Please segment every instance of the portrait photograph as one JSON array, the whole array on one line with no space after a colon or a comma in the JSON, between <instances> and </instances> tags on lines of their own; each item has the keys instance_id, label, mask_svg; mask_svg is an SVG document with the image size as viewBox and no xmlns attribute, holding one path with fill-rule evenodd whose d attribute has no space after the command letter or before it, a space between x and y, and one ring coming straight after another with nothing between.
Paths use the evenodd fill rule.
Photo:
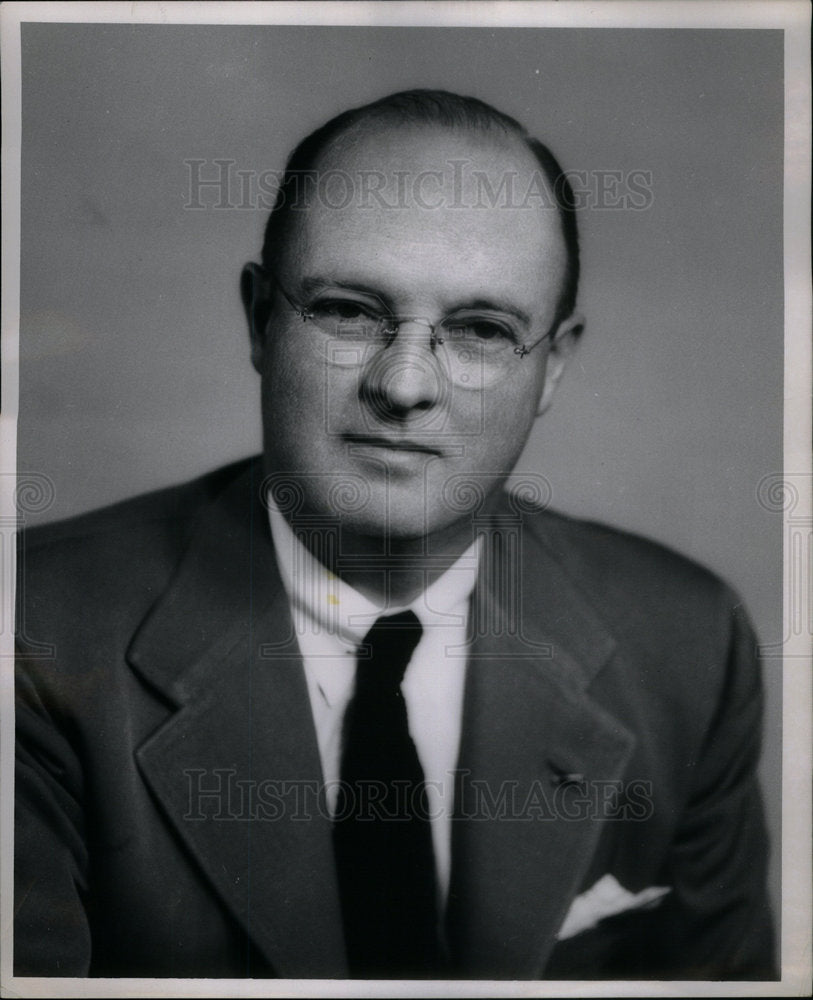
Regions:
<instances>
[{"instance_id":1,"label":"portrait photograph","mask_svg":"<svg viewBox=\"0 0 813 1000\"><path fill-rule=\"evenodd\" d=\"M804 3L349 3L3 5L3 323L0 509L2 532L2 985L7 996L544 995L803 995L810 986L810 489L810 10Z\"/></svg>"}]
</instances>

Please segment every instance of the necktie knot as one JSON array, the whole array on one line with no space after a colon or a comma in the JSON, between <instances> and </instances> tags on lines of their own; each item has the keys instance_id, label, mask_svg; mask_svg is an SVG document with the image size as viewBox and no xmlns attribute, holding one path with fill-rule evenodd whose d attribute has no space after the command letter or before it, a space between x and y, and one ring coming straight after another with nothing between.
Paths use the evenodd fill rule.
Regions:
<instances>
[{"instance_id":1,"label":"necktie knot","mask_svg":"<svg viewBox=\"0 0 813 1000\"><path fill-rule=\"evenodd\" d=\"M407 610L398 614L379 617L366 635L358 651L357 672L357 689L373 685L393 693L399 690L407 667L424 631L419 620L413 611Z\"/></svg>"}]
</instances>

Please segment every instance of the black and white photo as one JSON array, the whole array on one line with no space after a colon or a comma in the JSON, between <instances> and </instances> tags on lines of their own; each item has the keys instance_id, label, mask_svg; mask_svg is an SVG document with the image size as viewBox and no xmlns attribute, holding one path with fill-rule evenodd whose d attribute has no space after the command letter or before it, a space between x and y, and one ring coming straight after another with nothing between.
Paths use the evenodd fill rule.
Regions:
<instances>
[{"instance_id":1,"label":"black and white photo","mask_svg":"<svg viewBox=\"0 0 813 1000\"><path fill-rule=\"evenodd\" d=\"M591 24L581 5L488 5L439 23L417 5L314 5L300 16L285 5L202 5L194 20L129 16L120 4L55 20L47 3L3 22L4 41L19 31L19 253L14 296L19 344L8 300L4 311L3 490L17 509L3 532L4 581L17 587L3 659L16 751L4 734L4 983L125 980L214 981L362 981L406 984L605 982L763 983L767 992L799 980L799 913L787 905L809 876L786 867L792 803L788 684L809 651L809 455L794 449L787 413L805 413L789 361L798 272L788 208L810 156L795 163L787 84L802 8L738 26L711 3L660 24L648 2L641 27L619 3L617 24Z\"/></svg>"}]
</instances>

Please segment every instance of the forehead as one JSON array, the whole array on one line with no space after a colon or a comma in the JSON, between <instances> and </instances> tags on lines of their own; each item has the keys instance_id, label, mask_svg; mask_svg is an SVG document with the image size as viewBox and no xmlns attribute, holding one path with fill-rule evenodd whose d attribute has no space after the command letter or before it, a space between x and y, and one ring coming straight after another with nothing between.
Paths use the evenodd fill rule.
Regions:
<instances>
[{"instance_id":1,"label":"forehead","mask_svg":"<svg viewBox=\"0 0 813 1000\"><path fill-rule=\"evenodd\" d=\"M346 132L320 159L306 212L297 212L284 270L292 276L338 277L350 281L356 275L394 295L404 292L439 301L489 290L511 296L527 308L537 301L550 299L562 280L565 264L564 241L549 185L531 151L516 137L496 131L482 134L423 126L367 126Z\"/></svg>"}]
</instances>

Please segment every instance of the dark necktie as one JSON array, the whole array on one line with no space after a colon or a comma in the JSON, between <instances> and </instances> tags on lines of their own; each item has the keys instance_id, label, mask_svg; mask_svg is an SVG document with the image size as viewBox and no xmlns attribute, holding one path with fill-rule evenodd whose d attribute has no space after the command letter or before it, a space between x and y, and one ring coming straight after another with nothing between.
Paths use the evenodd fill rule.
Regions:
<instances>
[{"instance_id":1,"label":"dark necktie","mask_svg":"<svg viewBox=\"0 0 813 1000\"><path fill-rule=\"evenodd\" d=\"M335 852L350 973L352 977L384 978L431 978L438 966L437 908L434 857L423 772L408 729L406 705L400 687L407 666L423 629L412 611L379 619L368 633L358 655L354 694L344 718L341 780L333 831Z\"/></svg>"}]
</instances>

